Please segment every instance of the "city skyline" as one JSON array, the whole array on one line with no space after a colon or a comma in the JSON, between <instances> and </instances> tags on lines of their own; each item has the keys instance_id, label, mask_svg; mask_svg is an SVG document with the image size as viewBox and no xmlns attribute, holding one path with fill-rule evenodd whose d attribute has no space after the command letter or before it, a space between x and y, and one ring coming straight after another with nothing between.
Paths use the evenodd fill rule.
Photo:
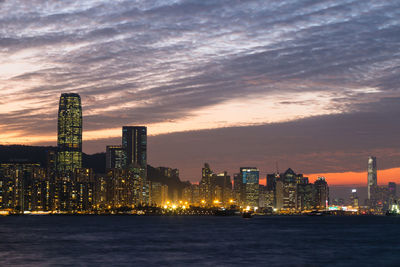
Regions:
<instances>
[{"instance_id":1,"label":"city skyline","mask_svg":"<svg viewBox=\"0 0 400 267\"><path fill-rule=\"evenodd\" d=\"M281 171L290 167L314 180L319 176L326 176L330 185L349 184L366 185L367 174L365 159L372 155L379 159L378 183L398 181L400 174L400 146L398 140L400 128L394 120L399 112L398 97L399 27L395 11L399 6L398 2L373 3L340 0L336 1L276 1L222 2L204 1L199 2L157 1L130 3L125 1L47 2L1 1L0 52L2 56L0 71L0 144L56 145L57 141L56 116L59 93L75 92L81 94L84 117L83 151L87 153L104 152L107 145L120 144L122 125L146 125L148 129L148 162L154 165L178 168L183 179L198 183L201 175L199 169L206 161L218 170L234 174L240 166L256 166L260 171L260 181L265 180L265 174L275 171L277 161Z\"/></svg>"},{"instance_id":2,"label":"city skyline","mask_svg":"<svg viewBox=\"0 0 400 267\"><path fill-rule=\"evenodd\" d=\"M400 173L400 1L325 0L0 0L0 219L2 265L9 266L110 266L269 266L357 266L370 265L395 266L399 263Z\"/></svg>"}]
</instances>

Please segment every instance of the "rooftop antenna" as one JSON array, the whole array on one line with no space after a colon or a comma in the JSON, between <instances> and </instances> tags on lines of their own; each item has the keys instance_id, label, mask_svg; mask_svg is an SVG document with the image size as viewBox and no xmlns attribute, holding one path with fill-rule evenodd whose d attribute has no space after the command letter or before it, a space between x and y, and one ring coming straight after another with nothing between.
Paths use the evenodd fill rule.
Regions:
<instances>
[{"instance_id":1,"label":"rooftop antenna","mask_svg":"<svg viewBox=\"0 0 400 267\"><path fill-rule=\"evenodd\" d=\"M278 161L276 161L276 174L279 174Z\"/></svg>"}]
</instances>

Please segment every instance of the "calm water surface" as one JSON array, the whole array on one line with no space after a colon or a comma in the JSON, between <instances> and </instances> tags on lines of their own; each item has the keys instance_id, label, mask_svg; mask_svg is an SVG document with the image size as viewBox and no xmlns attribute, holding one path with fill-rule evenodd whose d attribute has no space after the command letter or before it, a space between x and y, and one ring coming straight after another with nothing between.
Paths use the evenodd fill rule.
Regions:
<instances>
[{"instance_id":1,"label":"calm water surface","mask_svg":"<svg viewBox=\"0 0 400 267\"><path fill-rule=\"evenodd\" d=\"M178 266L231 266L235 265L284 266L400 266L400 217L257 217L250 219L244 219L240 217L144 217L122 216L23 216L19 217L0 217L0 266L12 265L41 266L57 265L64 266L157 266L161 265Z\"/></svg>"}]
</instances>

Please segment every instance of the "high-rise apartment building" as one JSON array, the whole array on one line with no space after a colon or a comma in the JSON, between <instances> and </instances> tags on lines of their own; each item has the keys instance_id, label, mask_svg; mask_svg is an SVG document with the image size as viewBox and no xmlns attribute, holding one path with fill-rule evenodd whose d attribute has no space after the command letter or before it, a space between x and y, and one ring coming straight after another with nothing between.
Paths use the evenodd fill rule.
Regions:
<instances>
[{"instance_id":1,"label":"high-rise apartment building","mask_svg":"<svg viewBox=\"0 0 400 267\"><path fill-rule=\"evenodd\" d=\"M111 145L106 147L106 169L122 168L124 163L124 151L121 145L115 145L113 146Z\"/></svg>"},{"instance_id":2,"label":"high-rise apartment building","mask_svg":"<svg viewBox=\"0 0 400 267\"><path fill-rule=\"evenodd\" d=\"M372 188L377 186L377 166L376 157L370 156L368 159L368 200L372 201L370 200L374 197L372 196L374 189Z\"/></svg>"},{"instance_id":3,"label":"high-rise apartment building","mask_svg":"<svg viewBox=\"0 0 400 267\"><path fill-rule=\"evenodd\" d=\"M66 94L62 94L59 101L58 122L58 142L57 165L57 170L59 174L65 175L69 175L74 172L75 169L82 168L82 116L81 99L78 94L70 93Z\"/></svg>"},{"instance_id":4,"label":"high-rise apartment building","mask_svg":"<svg viewBox=\"0 0 400 267\"><path fill-rule=\"evenodd\" d=\"M143 126L123 126L122 141L122 146L124 153L124 161L123 168L132 167L138 167L142 169L146 170L147 166L147 128Z\"/></svg>"},{"instance_id":5,"label":"high-rise apartment building","mask_svg":"<svg viewBox=\"0 0 400 267\"><path fill-rule=\"evenodd\" d=\"M205 163L203 168L202 169L202 178L200 182L200 192L202 199L205 203L209 205L213 203L215 195L216 177L214 173L210 168L209 164Z\"/></svg>"}]
</instances>

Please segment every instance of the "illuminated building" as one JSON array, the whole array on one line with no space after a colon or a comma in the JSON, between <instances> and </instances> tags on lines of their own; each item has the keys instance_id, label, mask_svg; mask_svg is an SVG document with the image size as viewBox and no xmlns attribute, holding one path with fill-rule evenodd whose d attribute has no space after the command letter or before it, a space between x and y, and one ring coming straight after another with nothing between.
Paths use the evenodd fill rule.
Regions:
<instances>
[{"instance_id":1,"label":"illuminated building","mask_svg":"<svg viewBox=\"0 0 400 267\"><path fill-rule=\"evenodd\" d=\"M316 206L316 200L315 202L316 194L315 185L313 184L307 183L309 184L298 184L297 186L297 190L296 194L297 200L296 206L297 210L303 211L304 210L311 210L315 208Z\"/></svg>"},{"instance_id":2,"label":"illuminated building","mask_svg":"<svg viewBox=\"0 0 400 267\"><path fill-rule=\"evenodd\" d=\"M146 170L147 166L147 128L143 126L123 126L122 143L122 147L124 151L124 168L127 168L131 166L135 167L139 167Z\"/></svg>"},{"instance_id":3,"label":"illuminated building","mask_svg":"<svg viewBox=\"0 0 400 267\"><path fill-rule=\"evenodd\" d=\"M0 163L0 208L5 209L11 209L15 211L21 213L25 211L46 210L50 209L51 205L50 184L46 177L46 170L40 167L40 164L34 163Z\"/></svg>"},{"instance_id":4,"label":"illuminated building","mask_svg":"<svg viewBox=\"0 0 400 267\"><path fill-rule=\"evenodd\" d=\"M147 181L147 128L143 126L123 126L122 131L122 147L124 155L123 167L126 171L126 178L131 184L132 196L133 198L132 205L145 204L149 204L150 191L150 187Z\"/></svg>"},{"instance_id":5,"label":"illuminated building","mask_svg":"<svg viewBox=\"0 0 400 267\"><path fill-rule=\"evenodd\" d=\"M214 192L216 192L216 196L214 198L219 200L223 205L228 205L233 196L232 195L232 184L230 176L228 175L226 171L225 172L217 174L216 179L216 186L221 189L220 195L217 195L217 190Z\"/></svg>"},{"instance_id":6,"label":"illuminated building","mask_svg":"<svg viewBox=\"0 0 400 267\"><path fill-rule=\"evenodd\" d=\"M259 207L259 171L257 168L253 167L241 167L240 170L242 181L245 187L245 206L255 207Z\"/></svg>"},{"instance_id":7,"label":"illuminated building","mask_svg":"<svg viewBox=\"0 0 400 267\"><path fill-rule=\"evenodd\" d=\"M186 202L187 202L192 205L194 204L193 199L193 190L192 185L188 185L184 187L182 191L182 200Z\"/></svg>"},{"instance_id":8,"label":"illuminated building","mask_svg":"<svg viewBox=\"0 0 400 267\"><path fill-rule=\"evenodd\" d=\"M269 206L269 205L266 204L269 202L268 195L268 191L266 186L262 185L260 185L259 188L259 207L262 208Z\"/></svg>"},{"instance_id":9,"label":"illuminated building","mask_svg":"<svg viewBox=\"0 0 400 267\"><path fill-rule=\"evenodd\" d=\"M106 149L106 169L121 168L123 167L124 163L123 164L124 158L124 151L122 147L123 146L118 145L116 146L107 146Z\"/></svg>"},{"instance_id":10,"label":"illuminated building","mask_svg":"<svg viewBox=\"0 0 400 267\"><path fill-rule=\"evenodd\" d=\"M55 201L55 193L56 189L55 187L56 183L57 171L57 152L52 150L48 150L46 154L46 170L47 180L49 184L50 190L49 195L50 193L50 197L49 210L54 210L55 206L54 207Z\"/></svg>"},{"instance_id":11,"label":"illuminated building","mask_svg":"<svg viewBox=\"0 0 400 267\"><path fill-rule=\"evenodd\" d=\"M62 94L60 98L58 116L58 144L57 167L58 173L69 178L76 168L82 168L82 116L81 99L78 94Z\"/></svg>"},{"instance_id":12,"label":"illuminated building","mask_svg":"<svg viewBox=\"0 0 400 267\"><path fill-rule=\"evenodd\" d=\"M377 166L376 157L370 156L368 159L368 176L367 180L368 186L368 199L370 202L374 202L373 201L374 196L372 195L373 191L373 187L377 186Z\"/></svg>"},{"instance_id":13,"label":"illuminated building","mask_svg":"<svg viewBox=\"0 0 400 267\"><path fill-rule=\"evenodd\" d=\"M233 196L236 205L240 206L244 205L245 187L240 173L236 173L238 174L234 174L234 181Z\"/></svg>"},{"instance_id":14,"label":"illuminated building","mask_svg":"<svg viewBox=\"0 0 400 267\"><path fill-rule=\"evenodd\" d=\"M378 185L371 187L371 194L370 207L374 209L377 213L385 211L389 208L389 204L390 198L389 188L385 186L376 186Z\"/></svg>"},{"instance_id":15,"label":"illuminated building","mask_svg":"<svg viewBox=\"0 0 400 267\"><path fill-rule=\"evenodd\" d=\"M166 185L162 185L161 183L153 182L152 182L150 183L151 191L150 195L151 197L150 201L151 205L152 205L160 207L164 206L168 199L168 186Z\"/></svg>"},{"instance_id":16,"label":"illuminated building","mask_svg":"<svg viewBox=\"0 0 400 267\"><path fill-rule=\"evenodd\" d=\"M314 183L316 190L316 207L320 209L324 209L328 206L329 198L329 188L325 178L323 177L318 177L318 178Z\"/></svg>"},{"instance_id":17,"label":"illuminated building","mask_svg":"<svg viewBox=\"0 0 400 267\"><path fill-rule=\"evenodd\" d=\"M200 182L200 193L201 197L205 202L206 204L210 205L213 203L216 183L216 176L210 168L209 164L205 163L203 168L202 169L202 178Z\"/></svg>"},{"instance_id":18,"label":"illuminated building","mask_svg":"<svg viewBox=\"0 0 400 267\"><path fill-rule=\"evenodd\" d=\"M220 204L222 202L223 196L223 188L221 186L217 185L214 188L214 198L213 203L216 204Z\"/></svg>"},{"instance_id":19,"label":"illuminated building","mask_svg":"<svg viewBox=\"0 0 400 267\"><path fill-rule=\"evenodd\" d=\"M111 198L109 195L110 189L110 183L106 175L101 174L97 174L94 181L94 202L96 203L97 207L103 210L107 207Z\"/></svg>"},{"instance_id":20,"label":"illuminated building","mask_svg":"<svg viewBox=\"0 0 400 267\"><path fill-rule=\"evenodd\" d=\"M200 188L200 186L196 184L192 184L185 187L182 192L182 197L184 201L189 203L191 205L197 206L201 205Z\"/></svg>"},{"instance_id":21,"label":"illuminated building","mask_svg":"<svg viewBox=\"0 0 400 267\"><path fill-rule=\"evenodd\" d=\"M92 169L82 168L80 169L75 169L73 186L71 196L71 211L89 211L92 209L94 202L94 175Z\"/></svg>"},{"instance_id":22,"label":"illuminated building","mask_svg":"<svg viewBox=\"0 0 400 267\"><path fill-rule=\"evenodd\" d=\"M270 177L270 181L274 183L271 187L275 186L275 204L277 209L288 210L295 210L299 207L301 209L310 205L309 201L310 197L306 194L311 190L306 186L308 183L308 178L303 176L302 174L296 174L290 167L285 173L281 174L274 180L272 179L272 175L268 175L267 178ZM298 190L298 185L304 185L300 190L306 195L301 196L297 196ZM300 203L296 202L300 201Z\"/></svg>"},{"instance_id":23,"label":"illuminated building","mask_svg":"<svg viewBox=\"0 0 400 267\"><path fill-rule=\"evenodd\" d=\"M356 208L359 207L359 199L357 195L357 189L352 189L350 197L350 204L351 206Z\"/></svg>"},{"instance_id":24,"label":"illuminated building","mask_svg":"<svg viewBox=\"0 0 400 267\"><path fill-rule=\"evenodd\" d=\"M297 185L295 182L291 181L286 181L282 179L278 179L276 183L276 208L280 210L280 209L287 210L295 210L297 206L296 203L296 195Z\"/></svg>"},{"instance_id":25,"label":"illuminated building","mask_svg":"<svg viewBox=\"0 0 400 267\"><path fill-rule=\"evenodd\" d=\"M107 178L110 182L110 196L109 205L116 207L132 207L138 205L145 205L149 204L150 187L147 181L143 178L141 168L130 168L126 169L111 169L107 171Z\"/></svg>"},{"instance_id":26,"label":"illuminated building","mask_svg":"<svg viewBox=\"0 0 400 267\"><path fill-rule=\"evenodd\" d=\"M267 181L266 190L268 191L267 196L268 197L267 204L268 202L267 207L276 207L276 182L279 177L279 173L277 172L275 173L266 175L266 183Z\"/></svg>"}]
</instances>

